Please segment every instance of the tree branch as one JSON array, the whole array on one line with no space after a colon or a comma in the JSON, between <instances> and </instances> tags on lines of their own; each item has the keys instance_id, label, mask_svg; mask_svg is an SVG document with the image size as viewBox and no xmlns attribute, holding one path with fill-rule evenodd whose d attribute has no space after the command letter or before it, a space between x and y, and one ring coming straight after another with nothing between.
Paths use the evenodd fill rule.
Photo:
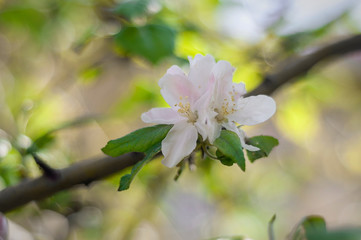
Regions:
<instances>
[{"instance_id":1,"label":"tree branch","mask_svg":"<svg viewBox=\"0 0 361 240\"><path fill-rule=\"evenodd\" d=\"M296 78L305 74L313 67L322 60L329 59L333 57L338 57L356 51L361 50L361 35L356 35L340 41L329 45L313 52L309 54L299 57L292 57L286 60L278 66L276 68L271 74L265 76L263 82L255 89L247 94L246 96L257 95L261 94L270 95L277 89L284 84L291 81L296 79Z\"/></svg>"},{"instance_id":2,"label":"tree branch","mask_svg":"<svg viewBox=\"0 0 361 240\"><path fill-rule=\"evenodd\" d=\"M133 165L144 157L144 155L140 153L129 153L118 157L106 157L95 160L88 160L82 161L64 169L58 170L58 177L54 179L45 176L23 182L17 185L6 188L0 192L0 212L7 212L13 210L34 200L39 200L50 196L58 192L81 184L88 185L92 182L109 176L118 172L128 167Z\"/></svg>"},{"instance_id":3,"label":"tree branch","mask_svg":"<svg viewBox=\"0 0 361 240\"><path fill-rule=\"evenodd\" d=\"M67 168L58 171L60 177L52 179L45 176L23 182L17 185L6 188L0 192L0 212L8 212L26 204L34 200L39 200L50 196L60 191L71 188L75 186L83 184L87 185L94 181L105 178L126 168L133 165L143 158L143 154L137 153L129 153L115 158L107 157L96 160L88 160L82 161ZM320 49L310 54L304 56L288 59L275 70L273 74L267 75L262 83L255 89L246 95L253 95L264 94L268 95L274 92L278 88L284 84L293 80L297 77L307 73L314 65L321 61L332 57L341 56L351 52L361 50L361 35L357 35L335 43Z\"/></svg>"}]
</instances>

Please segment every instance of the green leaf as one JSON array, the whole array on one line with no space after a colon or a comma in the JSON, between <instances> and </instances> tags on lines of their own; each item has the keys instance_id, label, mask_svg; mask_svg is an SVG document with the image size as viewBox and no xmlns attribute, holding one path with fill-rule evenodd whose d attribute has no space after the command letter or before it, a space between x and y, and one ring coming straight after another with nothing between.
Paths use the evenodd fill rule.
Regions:
<instances>
[{"instance_id":1,"label":"green leaf","mask_svg":"<svg viewBox=\"0 0 361 240\"><path fill-rule=\"evenodd\" d=\"M35 8L31 7L25 7L21 4L18 6L6 8L0 12L0 27L6 27L24 30L25 29L30 30L34 37L40 37L40 34L48 20L46 15L41 11Z\"/></svg>"},{"instance_id":2,"label":"green leaf","mask_svg":"<svg viewBox=\"0 0 361 240\"><path fill-rule=\"evenodd\" d=\"M123 137L113 140L109 141L105 147L101 149L104 153L110 156L116 157L128 152L142 152L147 153L148 149L152 149L164 139L169 131L173 125L168 125L160 124L162 125L157 125L149 127L139 129Z\"/></svg>"},{"instance_id":3,"label":"green leaf","mask_svg":"<svg viewBox=\"0 0 361 240\"><path fill-rule=\"evenodd\" d=\"M249 138L247 141L248 144L258 147L261 150L257 151L248 151L247 149L247 155L250 162L254 162L256 160L260 158L267 157L275 146L277 146L279 143L277 139L270 136L254 136L256 137Z\"/></svg>"},{"instance_id":4,"label":"green leaf","mask_svg":"<svg viewBox=\"0 0 361 240\"><path fill-rule=\"evenodd\" d=\"M216 151L216 155L218 159L222 164L228 166L232 166L234 163L235 162L231 159L225 156L218 150Z\"/></svg>"},{"instance_id":5,"label":"green leaf","mask_svg":"<svg viewBox=\"0 0 361 240\"><path fill-rule=\"evenodd\" d=\"M325 221L322 217L318 216L308 216L304 218L294 227L294 228L292 232L289 235L288 239L291 240L309 240L310 234L322 234L322 235L326 233L326 225Z\"/></svg>"},{"instance_id":6,"label":"green leaf","mask_svg":"<svg viewBox=\"0 0 361 240\"><path fill-rule=\"evenodd\" d=\"M307 235L307 240L355 240L360 240L361 238L361 228L352 228L348 229L343 229L335 230L327 232L318 232L320 231L313 232L309 232Z\"/></svg>"},{"instance_id":7,"label":"green leaf","mask_svg":"<svg viewBox=\"0 0 361 240\"><path fill-rule=\"evenodd\" d=\"M240 140L237 134L231 131L226 130L222 130L221 133L220 137L215 140L214 145L223 156L227 158L227 163L229 158L231 160L235 163L244 171L245 171L245 160ZM223 163L221 159L220 159L222 163Z\"/></svg>"},{"instance_id":8,"label":"green leaf","mask_svg":"<svg viewBox=\"0 0 361 240\"><path fill-rule=\"evenodd\" d=\"M168 125L160 124L162 125L157 125L140 129L137 130L121 138L109 141L105 147L101 150L106 154L115 157L123 154L129 152L145 152L145 158L134 165L130 173L125 175L121 178L119 186L118 191L122 191L128 189L132 181L145 164L147 164L161 149L161 143L173 125Z\"/></svg>"},{"instance_id":9,"label":"green leaf","mask_svg":"<svg viewBox=\"0 0 361 240\"><path fill-rule=\"evenodd\" d=\"M143 26L127 26L122 29L115 37L115 43L125 51L131 54L137 55L143 57L154 64L158 62L162 59L169 56L173 55L175 38L175 31L171 28L165 25L150 24Z\"/></svg>"},{"instance_id":10,"label":"green leaf","mask_svg":"<svg viewBox=\"0 0 361 240\"><path fill-rule=\"evenodd\" d=\"M128 189L129 188L132 181L138 173L143 167L146 164L161 150L161 141L157 143L145 152L146 155L143 160L140 161L136 164L134 166L131 171L131 173L125 175L121 178L119 186L118 191L123 191Z\"/></svg>"},{"instance_id":11,"label":"green leaf","mask_svg":"<svg viewBox=\"0 0 361 240\"><path fill-rule=\"evenodd\" d=\"M307 216L300 221L294 228L286 240L346 240L361 240L361 228L338 229L338 230L327 231L325 221L322 217L318 216Z\"/></svg>"},{"instance_id":12,"label":"green leaf","mask_svg":"<svg viewBox=\"0 0 361 240\"><path fill-rule=\"evenodd\" d=\"M147 0L127 0L129 1L125 1L117 5L113 10L113 12L120 16L130 20L135 17L137 17L143 15L147 12L147 9L149 1Z\"/></svg>"}]
</instances>

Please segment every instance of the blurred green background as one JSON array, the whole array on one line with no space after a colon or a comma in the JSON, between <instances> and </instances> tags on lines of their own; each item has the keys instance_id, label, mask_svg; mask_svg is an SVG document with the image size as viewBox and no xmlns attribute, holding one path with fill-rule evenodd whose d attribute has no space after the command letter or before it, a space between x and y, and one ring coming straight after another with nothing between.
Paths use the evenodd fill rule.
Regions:
<instances>
[{"instance_id":1,"label":"blurred green background","mask_svg":"<svg viewBox=\"0 0 361 240\"><path fill-rule=\"evenodd\" d=\"M0 189L16 184L24 179L42 175L39 169L24 150L49 131L55 131L46 140L38 144L39 155L52 167L63 168L77 161L102 156L100 149L111 139L117 138L145 125L140 119L140 114L153 107L167 106L161 96L157 82L171 65L178 64L187 72L189 68L187 58L198 53L211 54L218 60L227 60L237 67L233 81L245 83L249 92L262 81L262 77L288 56L305 54L323 46L361 31L361 3L356 0L262 0L258 1L244 0L132 0L128 1L94 0L0 0ZM8 215L10 220L27 229L35 239L58 240L115 239L206 239L218 236L242 235L256 240L267 239L267 222L276 212L275 233L282 240L303 215L316 214L324 216L330 228L349 226L361 226L361 133L360 129L361 109L361 53L357 52L340 59L320 63L297 82L283 86L273 96L277 103L277 112L270 120L257 126L244 128L249 136L264 134L278 137L280 144L269 157L248 165L245 174L237 166L226 167L215 161L198 162L197 171L184 173L177 182L173 181L177 169L168 169L155 160L144 168L129 190L121 193L116 191L121 173L103 181L63 192L43 201L30 204Z\"/></svg>"}]
</instances>

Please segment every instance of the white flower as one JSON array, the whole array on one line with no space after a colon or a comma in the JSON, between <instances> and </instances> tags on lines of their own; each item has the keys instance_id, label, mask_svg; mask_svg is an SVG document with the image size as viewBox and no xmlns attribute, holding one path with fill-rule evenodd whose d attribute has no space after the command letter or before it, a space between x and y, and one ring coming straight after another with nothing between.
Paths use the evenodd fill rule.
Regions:
<instances>
[{"instance_id":1,"label":"white flower","mask_svg":"<svg viewBox=\"0 0 361 240\"><path fill-rule=\"evenodd\" d=\"M188 76L177 66L172 66L167 72L159 81L162 95L171 108L154 108L147 112L142 114L141 118L146 123L169 124L175 124L162 142L162 152L164 156L162 163L169 167L175 166L186 157L193 152L197 145L198 133L202 136L203 141L208 140L211 144L218 138L223 127L229 130L236 132L240 138L243 147L249 150L258 150L258 148L251 146L245 144L245 136L243 131L238 128L236 124L245 125L253 125L265 121L274 114L276 107L275 103L272 98L261 95L253 97L243 98L242 96L246 93L244 83L236 84L232 82L233 73L235 69L226 61L215 62L214 58L210 55L203 56L198 53L193 59L189 57L190 65L190 71Z\"/></svg>"},{"instance_id":2,"label":"white flower","mask_svg":"<svg viewBox=\"0 0 361 240\"><path fill-rule=\"evenodd\" d=\"M213 74L210 82L212 94L208 104L207 117L205 117L203 123L207 126L209 142L212 144L219 136L222 128L235 132L240 138L242 146L246 149L252 151L260 150L258 148L245 144L245 134L239 127L243 125L254 125L265 121L271 117L275 113L276 107L275 101L270 97L263 95L253 96L244 98L243 96L246 92L244 83L233 83L232 80L234 69L228 61L218 61L213 68L212 73ZM239 125L237 128L237 122Z\"/></svg>"},{"instance_id":3,"label":"white flower","mask_svg":"<svg viewBox=\"0 0 361 240\"><path fill-rule=\"evenodd\" d=\"M159 85L161 88L161 94L171 108L154 108L147 112L142 114L141 118L145 123L168 124L175 124L162 142L162 152L164 156L162 163L169 167L174 167L182 160L193 152L197 145L198 133L202 135L203 139L207 139L205 128L200 122L199 114L204 115L203 113L207 108L206 104L210 101L205 101L209 88L208 81L211 75L210 69L214 62L213 56L208 55L191 62L190 72L188 76L177 66L172 66L167 72L159 81Z\"/></svg>"}]
</instances>

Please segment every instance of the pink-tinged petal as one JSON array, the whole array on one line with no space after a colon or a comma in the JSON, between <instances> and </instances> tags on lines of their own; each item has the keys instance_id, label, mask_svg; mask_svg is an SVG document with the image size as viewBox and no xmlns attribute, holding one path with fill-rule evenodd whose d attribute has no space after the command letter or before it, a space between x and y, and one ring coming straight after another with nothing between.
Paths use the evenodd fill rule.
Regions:
<instances>
[{"instance_id":1,"label":"pink-tinged petal","mask_svg":"<svg viewBox=\"0 0 361 240\"><path fill-rule=\"evenodd\" d=\"M175 76L177 76L186 80L187 78L186 74L184 72L179 66L175 65L174 65L169 68L164 76L160 79L158 83L161 88L163 87L164 83L167 79L165 78L164 77L168 75Z\"/></svg>"},{"instance_id":2,"label":"pink-tinged petal","mask_svg":"<svg viewBox=\"0 0 361 240\"><path fill-rule=\"evenodd\" d=\"M190 71L188 75L189 79L189 80L200 93L201 95L205 90L205 88L208 84L211 77L211 71L213 67L214 67L216 63L214 59L211 55L208 55L204 56L200 54L197 54L193 59L190 57L188 58L190 63Z\"/></svg>"},{"instance_id":3,"label":"pink-tinged petal","mask_svg":"<svg viewBox=\"0 0 361 240\"><path fill-rule=\"evenodd\" d=\"M208 124L209 119L215 119L213 118L217 115L209 106L209 98L208 100L206 99L211 97L208 97L205 93L197 102L194 107L195 111L196 112L198 117L196 122L193 124L196 126L197 130L205 141L208 137L209 133L209 128Z\"/></svg>"},{"instance_id":4,"label":"pink-tinged petal","mask_svg":"<svg viewBox=\"0 0 361 240\"><path fill-rule=\"evenodd\" d=\"M247 150L252 151L256 151L260 150L259 148L251 145L246 144L245 141L246 136L245 135L244 131L236 127L235 123L231 123L229 122L227 123L222 124L227 130L235 132L238 136L240 140L242 147Z\"/></svg>"},{"instance_id":5,"label":"pink-tinged petal","mask_svg":"<svg viewBox=\"0 0 361 240\"><path fill-rule=\"evenodd\" d=\"M142 121L146 123L165 124L173 124L185 119L185 118L180 115L179 115L177 111L171 108L154 108L144 113L141 116Z\"/></svg>"},{"instance_id":6,"label":"pink-tinged petal","mask_svg":"<svg viewBox=\"0 0 361 240\"><path fill-rule=\"evenodd\" d=\"M206 85L204 93L197 99L191 107L191 108L193 112L197 112L200 118L205 117L207 111L211 110L211 102L213 98L215 83L214 81Z\"/></svg>"},{"instance_id":7,"label":"pink-tinged petal","mask_svg":"<svg viewBox=\"0 0 361 240\"><path fill-rule=\"evenodd\" d=\"M241 99L239 102L238 108L236 112L228 116L228 119L236 122L242 125L254 125L265 121L271 117L275 113L276 109L276 104L274 100L270 97L263 95L259 95L257 96L253 96Z\"/></svg>"},{"instance_id":8,"label":"pink-tinged petal","mask_svg":"<svg viewBox=\"0 0 361 240\"><path fill-rule=\"evenodd\" d=\"M233 88L233 81L232 83L233 73L235 69L229 62L221 60L222 61L218 61L212 71L212 76L214 77L215 81L215 85L213 97L215 106L213 107L218 108L220 108L223 104L226 101L230 102L232 98Z\"/></svg>"},{"instance_id":9,"label":"pink-tinged petal","mask_svg":"<svg viewBox=\"0 0 361 240\"><path fill-rule=\"evenodd\" d=\"M159 81L159 85L161 88L161 93L166 102L173 108L182 101L186 100L191 103L198 97L198 93L191 83L189 82L187 77L181 69L177 66L172 66L167 72Z\"/></svg>"},{"instance_id":10,"label":"pink-tinged petal","mask_svg":"<svg viewBox=\"0 0 361 240\"><path fill-rule=\"evenodd\" d=\"M232 83L233 71L234 73L235 69L229 62L222 60L221 60L217 62L212 71L213 75L214 75L217 81L224 81Z\"/></svg>"},{"instance_id":11,"label":"pink-tinged petal","mask_svg":"<svg viewBox=\"0 0 361 240\"><path fill-rule=\"evenodd\" d=\"M220 126L215 118L219 114L214 111L211 105L212 98L213 94L214 84L209 84L208 88L204 94L200 97L193 107L193 111L197 113L198 118L195 124L199 133L202 135L203 140L209 139L211 143L220 135Z\"/></svg>"},{"instance_id":12,"label":"pink-tinged petal","mask_svg":"<svg viewBox=\"0 0 361 240\"><path fill-rule=\"evenodd\" d=\"M186 157L191 154L196 147L196 143L198 138L198 133L196 127L192 124L185 121L177 122L173 127L168 133L166 137L162 142L162 152L164 156L162 163L166 166L170 168L176 166L180 162Z\"/></svg>"}]
</instances>

